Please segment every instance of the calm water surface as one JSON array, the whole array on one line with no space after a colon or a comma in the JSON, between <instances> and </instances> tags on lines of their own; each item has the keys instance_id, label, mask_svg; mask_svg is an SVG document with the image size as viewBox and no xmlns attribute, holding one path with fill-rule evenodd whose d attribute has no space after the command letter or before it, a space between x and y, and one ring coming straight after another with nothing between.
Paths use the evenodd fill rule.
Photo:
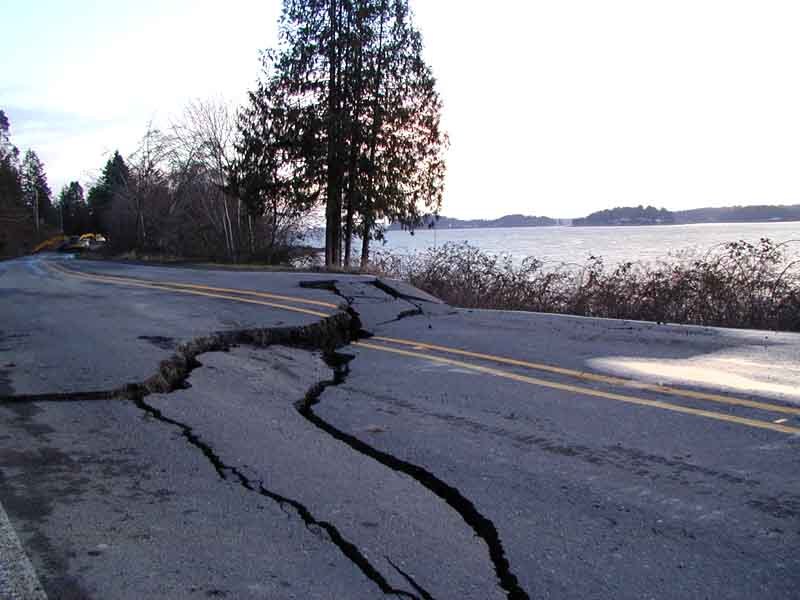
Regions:
<instances>
[{"instance_id":1,"label":"calm water surface","mask_svg":"<svg viewBox=\"0 0 800 600\"><path fill-rule=\"evenodd\" d=\"M739 240L755 242L764 237L780 242L794 240L799 242L791 245L793 253L800 253L800 222L781 223L707 224L660 226L608 227L552 227L430 230L418 231L412 235L407 232L395 231L387 232L386 249L402 254L414 253L449 242L467 242L492 254L507 253L517 262L528 256L534 256L548 263L584 263L591 255L602 256L606 264L615 264L626 261L653 262L679 252L701 253L718 244Z\"/></svg>"}]
</instances>

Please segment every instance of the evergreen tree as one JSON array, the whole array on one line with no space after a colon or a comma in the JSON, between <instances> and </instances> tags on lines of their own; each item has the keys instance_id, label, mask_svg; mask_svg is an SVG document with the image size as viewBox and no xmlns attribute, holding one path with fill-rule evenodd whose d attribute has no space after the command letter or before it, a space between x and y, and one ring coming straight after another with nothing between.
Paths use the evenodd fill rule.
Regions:
<instances>
[{"instance_id":1,"label":"evergreen tree","mask_svg":"<svg viewBox=\"0 0 800 600\"><path fill-rule=\"evenodd\" d=\"M293 130L286 104L277 98L280 91L275 89L271 82L261 82L256 90L249 93L249 103L240 111L237 125L238 137L235 147L236 156L228 172L229 192L242 201L250 218L265 217L271 239L266 240L268 248L274 248L278 242L285 242L283 233L316 204L320 195L318 186L309 183L303 176L304 168L302 162L296 160L292 138ZM250 239L251 252L255 245L255 240Z\"/></svg>"},{"instance_id":2,"label":"evergreen tree","mask_svg":"<svg viewBox=\"0 0 800 600\"><path fill-rule=\"evenodd\" d=\"M109 160L104 167L100 177L95 184L89 190L87 197L90 219L90 225L93 231L108 233L109 225L109 214L114 198L126 190L130 179L129 169L123 158L117 150Z\"/></svg>"},{"instance_id":3,"label":"evergreen tree","mask_svg":"<svg viewBox=\"0 0 800 600\"><path fill-rule=\"evenodd\" d=\"M4 111L0 109L0 207L7 206L18 206L22 204L22 192L19 173L19 150L10 142L10 123Z\"/></svg>"},{"instance_id":4,"label":"evergreen tree","mask_svg":"<svg viewBox=\"0 0 800 600\"><path fill-rule=\"evenodd\" d=\"M287 146L298 166L296 173L308 188L324 192L326 204L326 265L340 264L341 230L341 210L343 171L340 133L342 122L342 71L340 61L342 54L342 41L339 31L344 0L285 0L279 26L280 46L276 52L264 54L268 60L265 64L274 98L279 99L290 118L291 128L287 136Z\"/></svg>"},{"instance_id":5,"label":"evergreen tree","mask_svg":"<svg viewBox=\"0 0 800 600\"><path fill-rule=\"evenodd\" d=\"M43 163L32 149L25 153L22 163L20 176L22 193L25 205L29 208L38 221L37 225L42 222L54 224L55 212L52 205L52 194L48 184Z\"/></svg>"},{"instance_id":6,"label":"evergreen tree","mask_svg":"<svg viewBox=\"0 0 800 600\"><path fill-rule=\"evenodd\" d=\"M76 235L85 233L90 224L88 207L84 198L84 192L82 186L76 181L74 181L63 187L58 200L59 209L61 213L63 221L63 230L66 235Z\"/></svg>"},{"instance_id":7,"label":"evergreen tree","mask_svg":"<svg viewBox=\"0 0 800 600\"><path fill-rule=\"evenodd\" d=\"M361 188L363 197L360 204L362 248L361 261L364 267L369 257L369 239L383 237L382 222L399 223L403 228L412 229L421 225L425 213L439 215L444 188L445 165L444 154L449 142L440 125L442 104L435 87L435 79L430 68L422 58L423 47L421 33L414 27L407 0L379 0L377 35L373 44L376 49L368 71L368 82L370 93L368 153L364 159Z\"/></svg>"},{"instance_id":8,"label":"evergreen tree","mask_svg":"<svg viewBox=\"0 0 800 600\"><path fill-rule=\"evenodd\" d=\"M265 72L273 109L278 106L287 115L282 148L291 156L294 176L302 179L304 188L324 194L326 203L326 265L341 265L343 242L345 261L350 259L350 241L357 224L362 240L362 263L368 258L370 238L382 236L382 222L395 221L412 228L419 224L422 212L437 213L441 204L444 169L443 151L448 141L440 126L441 104L430 69L422 58L422 38L413 24L407 0L284 0L280 29L280 45L276 52L266 53Z\"/></svg>"}]
</instances>

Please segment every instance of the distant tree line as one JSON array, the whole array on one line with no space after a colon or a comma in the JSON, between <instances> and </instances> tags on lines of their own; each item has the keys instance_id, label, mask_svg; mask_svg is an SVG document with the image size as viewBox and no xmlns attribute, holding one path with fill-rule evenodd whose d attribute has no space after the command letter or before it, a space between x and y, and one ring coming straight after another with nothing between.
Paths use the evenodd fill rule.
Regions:
<instances>
[{"instance_id":1,"label":"distant tree line","mask_svg":"<svg viewBox=\"0 0 800 600\"><path fill-rule=\"evenodd\" d=\"M30 149L25 152L20 161L20 150L12 143L10 134L11 124L4 110L0 110L0 212L18 214L22 210L26 216L25 220L7 219L5 224L19 230L31 227L39 238L59 230L67 235L78 234L101 228L91 205L87 204L82 186L76 180L65 185L55 200L48 182L45 167L35 151ZM117 153L114 159L123 161ZM40 227L47 227L47 231L40 231Z\"/></svg>"},{"instance_id":2,"label":"distant tree line","mask_svg":"<svg viewBox=\"0 0 800 600\"><path fill-rule=\"evenodd\" d=\"M664 208L658 209L652 206L645 207L640 205L635 207L619 207L600 211L592 213L586 217L573 220L573 226L634 225L652 225L675 224L675 216Z\"/></svg>"},{"instance_id":3,"label":"distant tree line","mask_svg":"<svg viewBox=\"0 0 800 600\"><path fill-rule=\"evenodd\" d=\"M34 150L27 150L20 161L20 150L12 143L10 134L11 124L4 110L0 109L0 209L27 209L31 222L36 227L46 224L57 225L59 220L58 211L53 204L51 190L48 184L44 165Z\"/></svg>"},{"instance_id":4,"label":"distant tree line","mask_svg":"<svg viewBox=\"0 0 800 600\"><path fill-rule=\"evenodd\" d=\"M800 205L762 205L719 207L711 207L672 212L650 206L644 207L640 205L636 207L621 207L595 212L584 218L573 220L573 225L579 226L602 225L638 225L749 222L794 221L800 220Z\"/></svg>"},{"instance_id":5,"label":"distant tree line","mask_svg":"<svg viewBox=\"0 0 800 600\"><path fill-rule=\"evenodd\" d=\"M751 206L736 206L694 209L674 212L677 223L711 223L744 222L795 221L800 221L800 205L753 205Z\"/></svg>"},{"instance_id":6,"label":"distant tree line","mask_svg":"<svg viewBox=\"0 0 800 600\"><path fill-rule=\"evenodd\" d=\"M536 227L554 226L559 224L558 220L542 216L528 216L520 214L512 214L493 219L477 219L465 220L435 215L426 215L422 220L422 226L433 229L462 229L495 228ZM398 223L390 226L388 230L397 230L403 227Z\"/></svg>"},{"instance_id":7,"label":"distant tree line","mask_svg":"<svg viewBox=\"0 0 800 600\"><path fill-rule=\"evenodd\" d=\"M441 127L441 102L432 72L422 58L422 37L413 22L408 0L284 0L277 47L262 52L262 72L244 107L234 108L219 100L193 102L166 128L149 127L136 149L126 157L115 151L87 192L75 181L63 189L56 205L66 233L90 230L106 233L112 249L241 260L258 257L276 261L309 217L324 214L326 236L325 261L327 266L351 265L358 257L352 240L360 239L360 261L366 265L372 240L381 239L388 224L396 223L405 228L418 227L424 214L437 214L441 206L448 139ZM17 157L9 149L8 160L20 175L5 185L22 187L23 167L16 168Z\"/></svg>"}]
</instances>

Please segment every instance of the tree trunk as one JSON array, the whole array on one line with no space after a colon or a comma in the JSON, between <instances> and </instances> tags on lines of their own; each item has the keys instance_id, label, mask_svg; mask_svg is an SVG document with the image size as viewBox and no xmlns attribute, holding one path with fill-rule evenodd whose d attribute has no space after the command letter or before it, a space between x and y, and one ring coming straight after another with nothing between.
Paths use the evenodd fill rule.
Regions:
<instances>
[{"instance_id":1,"label":"tree trunk","mask_svg":"<svg viewBox=\"0 0 800 600\"><path fill-rule=\"evenodd\" d=\"M33 206L34 210L35 232L36 230L37 242L39 237L39 203L38 190L34 189L34 199Z\"/></svg>"},{"instance_id":2,"label":"tree trunk","mask_svg":"<svg viewBox=\"0 0 800 600\"><path fill-rule=\"evenodd\" d=\"M272 222L271 233L271 239L270 246L273 253L275 252L275 247L277 239L277 229L278 217L277 215L278 211L276 202L273 206Z\"/></svg>"},{"instance_id":3,"label":"tree trunk","mask_svg":"<svg viewBox=\"0 0 800 600\"><path fill-rule=\"evenodd\" d=\"M255 241L253 229L253 220L252 215L248 212L247 216L248 222L248 237L250 252L251 257L255 255Z\"/></svg>"},{"instance_id":4,"label":"tree trunk","mask_svg":"<svg viewBox=\"0 0 800 600\"><path fill-rule=\"evenodd\" d=\"M369 253L370 239L368 234L363 234L362 240L361 261L361 269L362 271L367 269L369 261ZM368 225L365 225L365 229L367 229Z\"/></svg>"},{"instance_id":5,"label":"tree trunk","mask_svg":"<svg viewBox=\"0 0 800 600\"><path fill-rule=\"evenodd\" d=\"M369 259L369 241L371 232L374 225L374 188L375 162L377 150L377 143L381 125L381 118L380 93L382 84L384 64L384 43L385 1L382 6L379 39L378 70L373 105L373 124L370 143L369 173L366 197L362 201L362 209L363 219L361 267L362 271L367 267Z\"/></svg>"},{"instance_id":6,"label":"tree trunk","mask_svg":"<svg viewBox=\"0 0 800 600\"><path fill-rule=\"evenodd\" d=\"M230 261L234 261L233 252L232 229L230 216L227 203L223 194L222 198L223 210L223 228L225 236L226 250Z\"/></svg>"},{"instance_id":7,"label":"tree trunk","mask_svg":"<svg viewBox=\"0 0 800 600\"><path fill-rule=\"evenodd\" d=\"M355 104L349 122L350 155L348 161L348 175L346 205L344 262L346 267L350 269L352 262L352 243L354 231L354 215L358 209L359 179L358 160L362 142L361 125L361 114L363 107L363 54L364 50L361 44L361 38L363 19L361 12L357 10L350 10L348 14L347 26L348 30L348 47L349 55L347 75L346 79L350 85L351 97Z\"/></svg>"},{"instance_id":8,"label":"tree trunk","mask_svg":"<svg viewBox=\"0 0 800 600\"><path fill-rule=\"evenodd\" d=\"M328 156L326 222L326 267L336 266L340 265L341 231L341 175L339 145L339 119L340 121L338 80L337 23L338 17L336 0L330 0L329 16L330 20L328 100Z\"/></svg>"},{"instance_id":9,"label":"tree trunk","mask_svg":"<svg viewBox=\"0 0 800 600\"><path fill-rule=\"evenodd\" d=\"M138 222L140 223L140 241L139 245L141 251L145 249L146 241L144 214L143 210L140 209Z\"/></svg>"},{"instance_id":10,"label":"tree trunk","mask_svg":"<svg viewBox=\"0 0 800 600\"><path fill-rule=\"evenodd\" d=\"M351 191L348 195L347 204L347 212L345 226L345 243L344 264L347 269L351 266L351 252L353 232L354 209L353 202L353 195Z\"/></svg>"}]
</instances>

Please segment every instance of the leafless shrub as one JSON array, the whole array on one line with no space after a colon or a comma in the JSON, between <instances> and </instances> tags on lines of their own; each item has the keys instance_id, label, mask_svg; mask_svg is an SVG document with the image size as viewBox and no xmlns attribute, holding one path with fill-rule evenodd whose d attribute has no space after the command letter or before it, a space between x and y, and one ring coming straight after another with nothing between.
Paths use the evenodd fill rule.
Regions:
<instances>
[{"instance_id":1,"label":"leafless shrub","mask_svg":"<svg viewBox=\"0 0 800 600\"><path fill-rule=\"evenodd\" d=\"M108 220L112 252L134 251L143 254L232 261L255 260L273 263L288 260L289 247L303 225L304 214L284 214L271 204L262 211L251 212L230 191L227 178L235 154L236 110L221 100L192 101L167 129L148 128L138 147L127 159L130 174L124 186L115 192Z\"/></svg>"}]
</instances>

